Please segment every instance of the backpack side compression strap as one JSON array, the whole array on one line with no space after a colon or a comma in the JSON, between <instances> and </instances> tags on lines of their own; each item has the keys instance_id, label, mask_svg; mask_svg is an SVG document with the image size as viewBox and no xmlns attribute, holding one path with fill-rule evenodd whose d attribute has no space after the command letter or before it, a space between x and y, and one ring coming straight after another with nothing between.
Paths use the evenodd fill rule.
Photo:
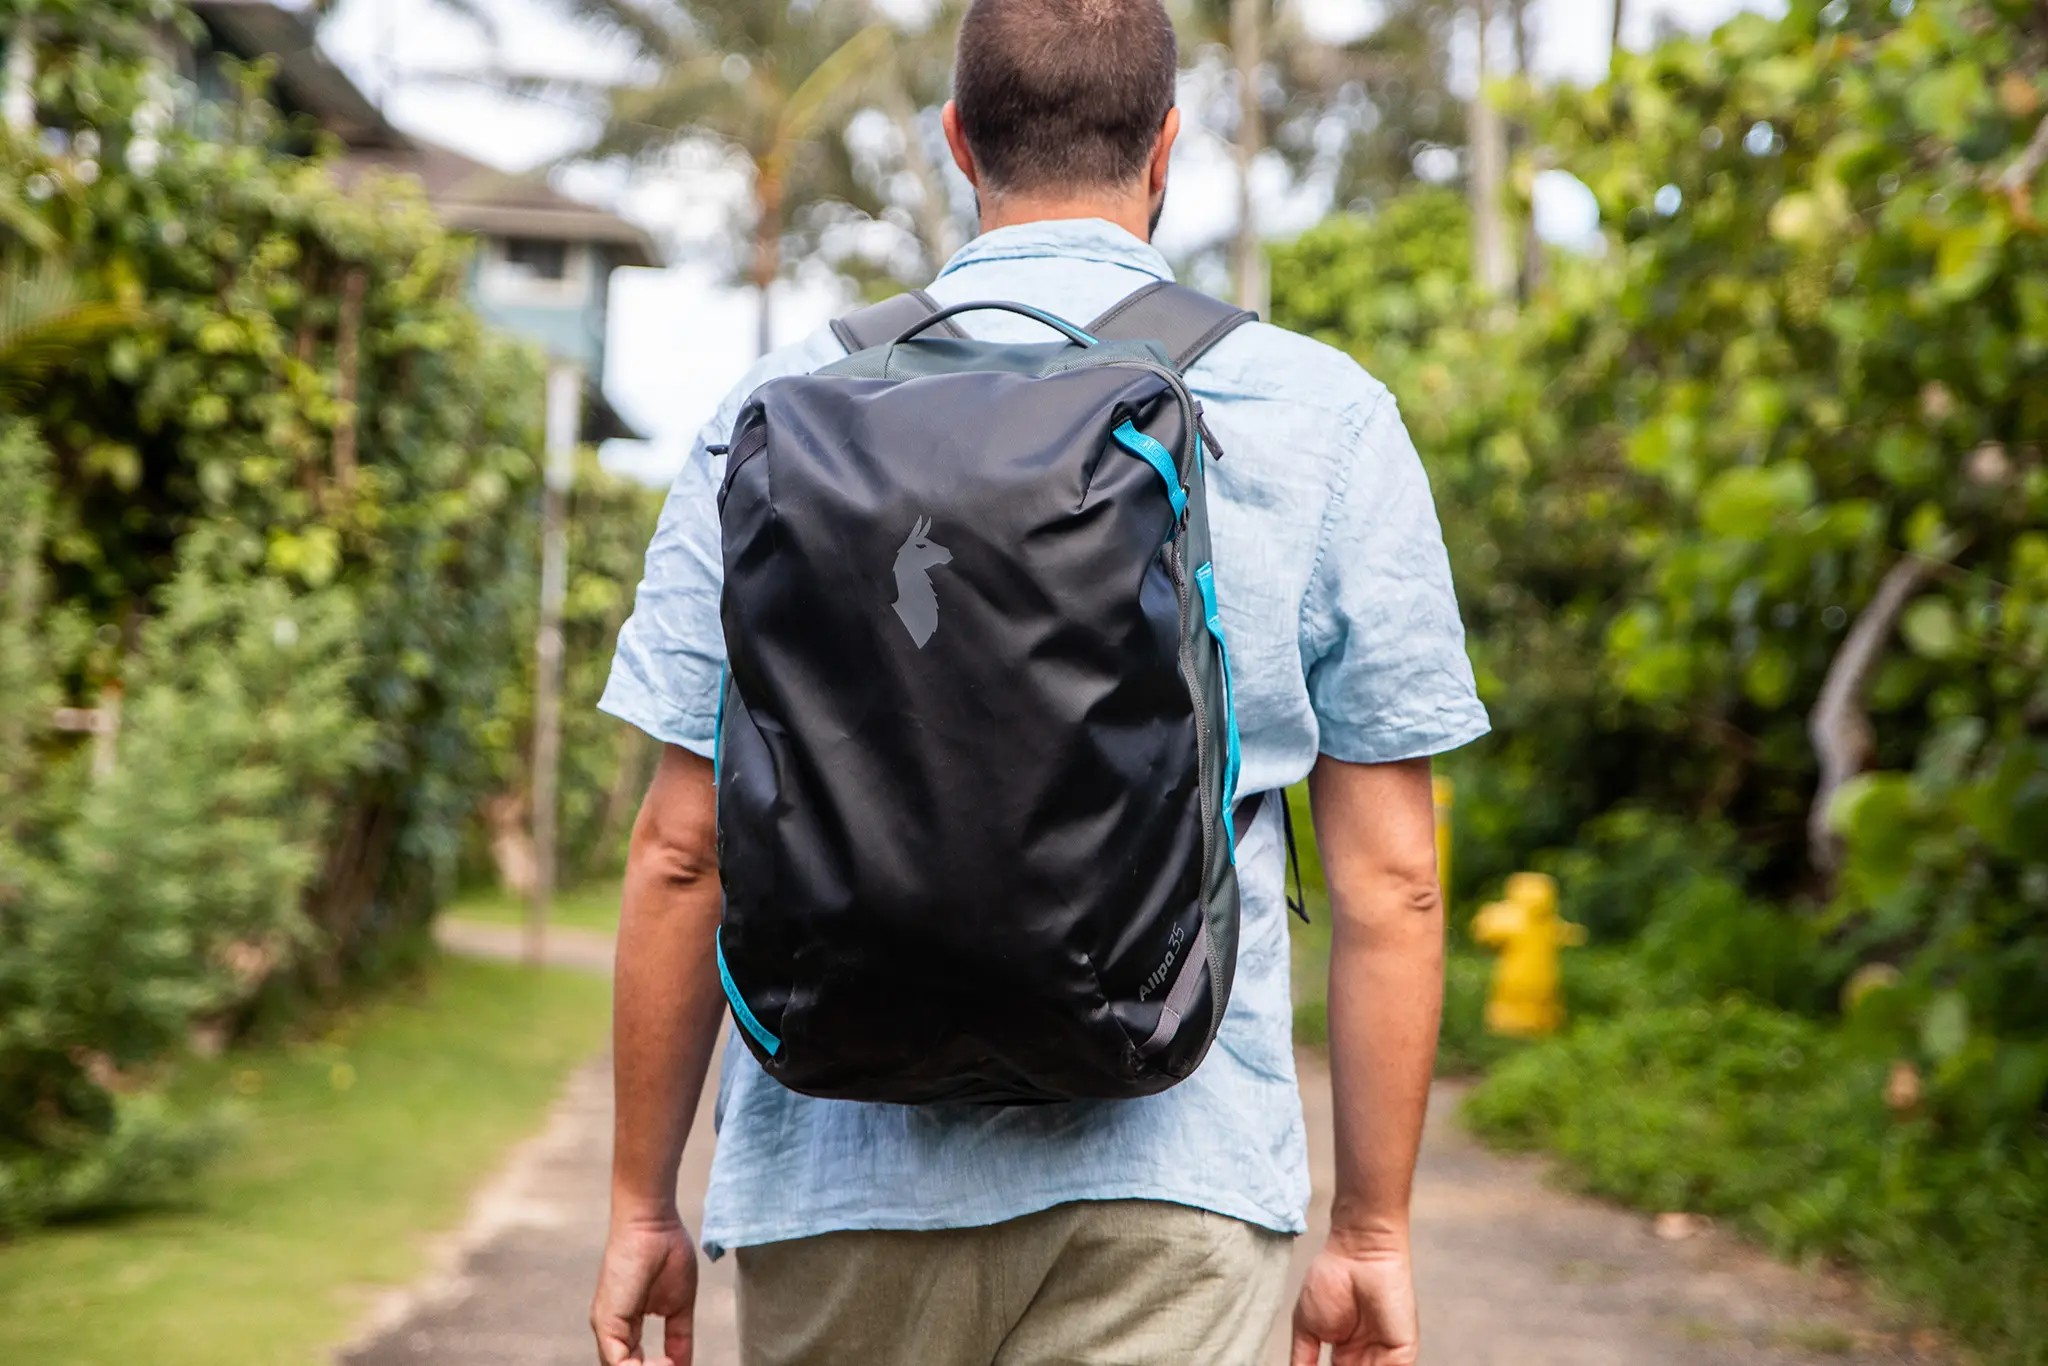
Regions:
<instances>
[{"instance_id":1,"label":"backpack side compression strap","mask_svg":"<svg viewBox=\"0 0 2048 1366\"><path fill-rule=\"evenodd\" d=\"M1162 343L1175 368L1184 371L1231 331L1247 322L1257 321L1257 314L1170 281L1158 281L1136 290L1084 329L1101 340L1122 341L1153 340Z\"/></svg>"},{"instance_id":2,"label":"backpack side compression strap","mask_svg":"<svg viewBox=\"0 0 2048 1366\"><path fill-rule=\"evenodd\" d=\"M892 342L906 330L940 310L940 305L923 290L912 290L858 309L832 322L830 328L849 354ZM938 323L935 330L958 339L965 339L966 335L950 318Z\"/></svg>"}]
</instances>

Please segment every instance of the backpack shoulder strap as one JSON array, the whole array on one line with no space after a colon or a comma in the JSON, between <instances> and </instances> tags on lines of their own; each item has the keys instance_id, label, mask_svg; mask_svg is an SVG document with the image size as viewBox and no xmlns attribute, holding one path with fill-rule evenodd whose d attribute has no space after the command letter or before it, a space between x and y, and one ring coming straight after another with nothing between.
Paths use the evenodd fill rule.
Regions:
<instances>
[{"instance_id":1,"label":"backpack shoulder strap","mask_svg":"<svg viewBox=\"0 0 2048 1366\"><path fill-rule=\"evenodd\" d=\"M1243 324L1257 320L1258 315L1168 280L1147 284L1112 307L1084 330L1102 340L1123 341L1152 340L1161 343L1176 369L1185 370L1225 336Z\"/></svg>"},{"instance_id":2,"label":"backpack shoulder strap","mask_svg":"<svg viewBox=\"0 0 2048 1366\"><path fill-rule=\"evenodd\" d=\"M856 310L833 321L830 328L849 354L890 343L904 331L939 311L940 305L925 291L921 289L906 292ZM937 325L936 331L960 339L966 339L966 334L949 318Z\"/></svg>"}]
</instances>

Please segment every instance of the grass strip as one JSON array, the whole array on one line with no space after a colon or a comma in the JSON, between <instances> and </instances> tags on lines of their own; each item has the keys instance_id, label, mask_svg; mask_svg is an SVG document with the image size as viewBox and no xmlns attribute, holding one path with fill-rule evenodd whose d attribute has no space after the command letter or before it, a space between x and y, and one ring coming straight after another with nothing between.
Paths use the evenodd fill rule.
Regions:
<instances>
[{"instance_id":1,"label":"grass strip","mask_svg":"<svg viewBox=\"0 0 2048 1366\"><path fill-rule=\"evenodd\" d=\"M185 1067L169 1086L173 1105L197 1110L228 1101L237 1115L235 1145L202 1175L183 1204L107 1221L48 1229L0 1246L0 1361L95 1366L144 1360L163 1366L304 1366L349 1333L379 1288L403 1284L422 1271L430 1235L458 1224L470 1194L517 1140L535 1131L568 1072L602 1045L609 986L593 976L446 959L425 974L324 1023L312 1037L252 1046Z\"/></svg>"}]
</instances>

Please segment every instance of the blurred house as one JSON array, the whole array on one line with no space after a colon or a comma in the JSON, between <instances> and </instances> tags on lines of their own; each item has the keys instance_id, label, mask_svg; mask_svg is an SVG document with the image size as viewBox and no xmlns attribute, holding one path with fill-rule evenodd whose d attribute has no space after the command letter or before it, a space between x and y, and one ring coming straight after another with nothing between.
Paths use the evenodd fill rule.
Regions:
<instances>
[{"instance_id":1,"label":"blurred house","mask_svg":"<svg viewBox=\"0 0 2048 1366\"><path fill-rule=\"evenodd\" d=\"M337 175L351 183L377 171L413 175L448 228L478 239L470 276L472 303L491 323L540 345L553 359L577 365L583 377L582 439L642 438L613 408L603 393L610 276L620 266L658 267L660 257L648 233L623 218L553 190L541 176L508 174L395 128L342 70L327 59L306 16L264 0L190 0L205 29L204 40L172 56L200 98L192 116L202 120L230 105L234 88L221 59L267 59L276 64L272 98L286 114L341 142Z\"/></svg>"}]
</instances>

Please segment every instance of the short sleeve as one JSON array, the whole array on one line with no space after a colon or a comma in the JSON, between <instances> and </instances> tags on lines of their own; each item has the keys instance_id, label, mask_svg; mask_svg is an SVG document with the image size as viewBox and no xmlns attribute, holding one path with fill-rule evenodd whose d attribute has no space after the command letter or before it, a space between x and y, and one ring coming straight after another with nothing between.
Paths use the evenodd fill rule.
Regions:
<instances>
[{"instance_id":1,"label":"short sleeve","mask_svg":"<svg viewBox=\"0 0 2048 1366\"><path fill-rule=\"evenodd\" d=\"M1339 475L1303 608L1308 694L1317 721L1319 751L1352 763L1385 763L1442 753L1477 739L1489 730L1487 715L1478 698L1439 523L1425 472L1391 395L1382 394L1374 404Z\"/></svg>"},{"instance_id":2,"label":"short sleeve","mask_svg":"<svg viewBox=\"0 0 2048 1366\"><path fill-rule=\"evenodd\" d=\"M746 399L758 385L775 376L807 372L838 355L838 344L827 331L757 361L699 432L688 457L671 486L649 548L632 613L620 631L612 668L597 707L660 740L708 758L714 751L718 699L726 660L720 615L722 556L716 497L726 461L708 448L726 441Z\"/></svg>"}]
</instances>

